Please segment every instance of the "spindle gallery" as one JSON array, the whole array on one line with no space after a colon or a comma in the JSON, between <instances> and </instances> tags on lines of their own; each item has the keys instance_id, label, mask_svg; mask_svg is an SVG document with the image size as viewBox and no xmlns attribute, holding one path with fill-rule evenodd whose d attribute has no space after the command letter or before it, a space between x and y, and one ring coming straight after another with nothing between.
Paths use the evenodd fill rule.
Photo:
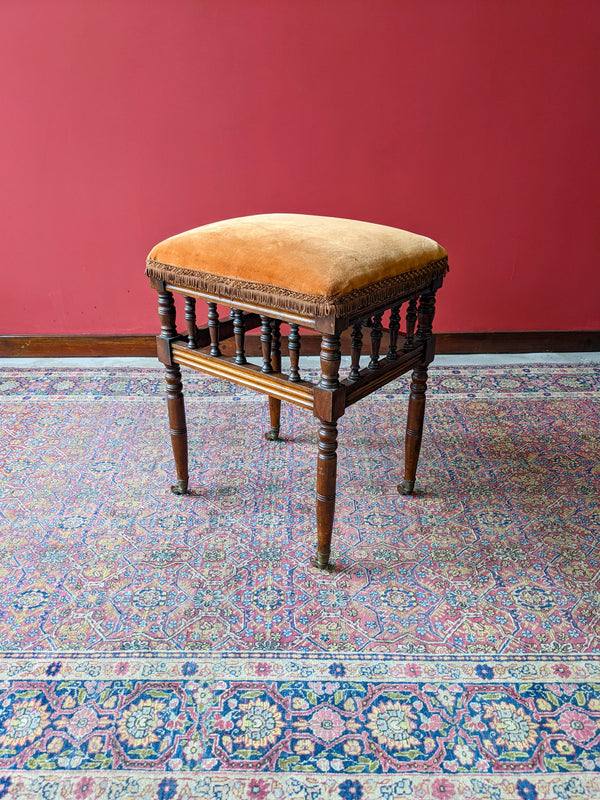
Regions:
<instances>
[{"instance_id":1,"label":"spindle gallery","mask_svg":"<svg viewBox=\"0 0 600 800\"><path fill-rule=\"evenodd\" d=\"M146 272L158 294L161 332L157 339L158 357L166 368L168 412L177 479L172 491L184 496L189 489L186 419L180 366L187 366L260 392L269 396L270 429L264 434L269 441L279 439L281 400L309 409L319 421L316 488L316 525L317 553L312 563L321 570L329 566L336 491L338 422L346 408L412 369L405 443L405 474L399 492L410 495L414 489L423 428L428 366L434 358L435 340L432 330L436 294L448 269L446 251L432 239L391 227L344 219L286 214L269 214L223 221L182 233L156 245L148 258ZM316 383L301 377L301 328L321 333L320 378ZM245 354L246 333L260 328L262 365L249 364ZM341 374L340 334L351 327L351 364L347 375ZM289 324L289 372L282 372L280 323ZM185 296L186 332L178 332L173 292ZM207 302L207 325L196 325L196 300ZM219 344L232 336L235 341L235 356L223 356ZM369 332L368 364L361 369L360 361L365 337L363 328ZM230 316L220 319L217 304L231 306ZM384 332L383 319L389 310L389 328ZM388 352L380 353L385 340Z\"/></svg>"}]
</instances>

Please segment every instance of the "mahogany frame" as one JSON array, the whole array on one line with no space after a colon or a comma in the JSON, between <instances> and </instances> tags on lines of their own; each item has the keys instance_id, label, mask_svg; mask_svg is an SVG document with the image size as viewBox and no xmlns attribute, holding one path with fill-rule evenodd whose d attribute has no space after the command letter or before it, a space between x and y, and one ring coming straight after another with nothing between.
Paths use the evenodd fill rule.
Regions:
<instances>
[{"instance_id":1,"label":"mahogany frame","mask_svg":"<svg viewBox=\"0 0 600 800\"><path fill-rule=\"evenodd\" d=\"M412 369L405 443L405 472L403 484L397 488L402 495L413 493L422 437L428 367L435 355L435 337L432 331L436 293L444 279L439 277L417 289L343 317L320 317L303 315L242 301L235 301L231 316L219 320L216 304L231 306L233 301L150 277L151 286L157 291L161 332L157 339L157 355L166 368L168 412L177 479L172 491L180 496L188 493L188 456L186 419L180 366L186 366L268 395L271 427L265 435L268 440L278 440L282 400L310 410L319 421L316 496L317 552L311 563L322 570L329 567L336 492L337 451L337 420L343 416L346 408ZM300 336L298 326L321 333L321 376L317 384L304 380L299 373ZM247 363L244 348L244 332L261 327L262 366ZM348 377L340 379L340 334L352 326L352 365ZM289 347L291 366L289 375L281 373L280 322L290 323ZM173 292L185 296L186 333L178 333ZM359 369L364 327L370 328L371 356L369 366ZM208 324L198 327L195 320L195 305L197 298L209 303ZM389 330L385 331L388 344L388 353L381 357L379 353L384 331L380 320L386 310L391 310ZM222 355L219 344L230 337L235 339L236 355ZM400 309L406 303L406 332L400 335Z\"/></svg>"}]
</instances>

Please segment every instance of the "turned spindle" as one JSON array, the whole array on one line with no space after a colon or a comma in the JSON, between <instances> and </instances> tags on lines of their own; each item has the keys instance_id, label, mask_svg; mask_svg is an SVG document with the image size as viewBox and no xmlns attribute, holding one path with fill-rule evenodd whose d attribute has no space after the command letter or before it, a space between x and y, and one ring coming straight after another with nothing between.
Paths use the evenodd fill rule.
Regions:
<instances>
[{"instance_id":1,"label":"turned spindle","mask_svg":"<svg viewBox=\"0 0 600 800\"><path fill-rule=\"evenodd\" d=\"M177 336L176 321L176 313L173 294L167 291L158 291L158 311L161 327L161 337L168 338L173 338Z\"/></svg>"},{"instance_id":2,"label":"turned spindle","mask_svg":"<svg viewBox=\"0 0 600 800\"><path fill-rule=\"evenodd\" d=\"M274 373L281 373L281 368L280 321L272 318L271 323L271 346L270 350L271 366ZM279 440L281 405L281 399L269 395L270 429L264 436L271 441L275 441Z\"/></svg>"},{"instance_id":3,"label":"turned spindle","mask_svg":"<svg viewBox=\"0 0 600 800\"><path fill-rule=\"evenodd\" d=\"M382 318L382 314L373 315L371 333L371 358L368 367L371 370L376 370L379 366L379 349L383 333Z\"/></svg>"},{"instance_id":4,"label":"turned spindle","mask_svg":"<svg viewBox=\"0 0 600 800\"><path fill-rule=\"evenodd\" d=\"M432 327L435 311L435 301L436 297L435 292L429 292L423 294L420 298L417 314L418 324L415 340L421 343L432 337Z\"/></svg>"},{"instance_id":5,"label":"turned spindle","mask_svg":"<svg viewBox=\"0 0 600 800\"><path fill-rule=\"evenodd\" d=\"M400 324L400 306L395 306L391 309L389 325L389 344L387 356L387 360L393 360L397 358L397 343Z\"/></svg>"},{"instance_id":6,"label":"turned spindle","mask_svg":"<svg viewBox=\"0 0 600 800\"><path fill-rule=\"evenodd\" d=\"M210 347L210 356L217 357L221 356L221 352L219 347L220 333L220 327L219 318L217 310L217 304L212 302L208 302L208 324L211 344Z\"/></svg>"},{"instance_id":7,"label":"turned spindle","mask_svg":"<svg viewBox=\"0 0 600 800\"><path fill-rule=\"evenodd\" d=\"M357 380L360 376L360 359L362 348L363 337L362 330L362 322L358 322L354 324L351 337L351 370L348 377L351 380Z\"/></svg>"},{"instance_id":8,"label":"turned spindle","mask_svg":"<svg viewBox=\"0 0 600 800\"><path fill-rule=\"evenodd\" d=\"M289 325L288 349L289 351L290 364L289 381L292 382L298 382L301 380L299 372L299 358L301 342L300 336L297 324L291 323Z\"/></svg>"},{"instance_id":9,"label":"turned spindle","mask_svg":"<svg viewBox=\"0 0 600 800\"><path fill-rule=\"evenodd\" d=\"M196 317L195 313L196 301L194 297L185 296L185 315L188 338L188 348L193 349L197 349L198 345L196 339L197 332L196 323Z\"/></svg>"},{"instance_id":10,"label":"turned spindle","mask_svg":"<svg viewBox=\"0 0 600 800\"><path fill-rule=\"evenodd\" d=\"M234 361L236 365L244 365L248 362L245 356L245 324L243 312L238 309L233 309L231 310L233 321L233 328L235 340L236 353Z\"/></svg>"},{"instance_id":11,"label":"turned spindle","mask_svg":"<svg viewBox=\"0 0 600 800\"><path fill-rule=\"evenodd\" d=\"M273 373L273 368L271 362L271 347L272 335L271 322L270 317L261 315L261 337L260 335L263 363L261 372L268 374Z\"/></svg>"},{"instance_id":12,"label":"turned spindle","mask_svg":"<svg viewBox=\"0 0 600 800\"><path fill-rule=\"evenodd\" d=\"M414 341L415 326L417 318L417 301L415 297L414 299L410 300L407 307L406 316L406 336L403 348L404 353L412 349Z\"/></svg>"},{"instance_id":13,"label":"turned spindle","mask_svg":"<svg viewBox=\"0 0 600 800\"><path fill-rule=\"evenodd\" d=\"M272 368L275 373L281 373L281 339L280 328L281 324L280 320L272 319L271 322L271 349L270 351Z\"/></svg>"},{"instance_id":14,"label":"turned spindle","mask_svg":"<svg viewBox=\"0 0 600 800\"><path fill-rule=\"evenodd\" d=\"M341 359L340 338L338 335L330 334L323 334L321 341L320 359L321 371L321 377L318 386L324 389L333 390L339 387L339 367Z\"/></svg>"}]
</instances>

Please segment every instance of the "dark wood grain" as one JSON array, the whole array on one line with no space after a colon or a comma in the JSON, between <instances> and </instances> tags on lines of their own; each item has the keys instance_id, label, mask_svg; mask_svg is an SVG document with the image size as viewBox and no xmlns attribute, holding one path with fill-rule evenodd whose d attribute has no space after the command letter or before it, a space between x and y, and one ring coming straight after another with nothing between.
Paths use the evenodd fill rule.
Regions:
<instances>
[{"instance_id":1,"label":"dark wood grain","mask_svg":"<svg viewBox=\"0 0 600 800\"><path fill-rule=\"evenodd\" d=\"M196 349L198 345L196 338L197 333L196 326L196 318L195 309L196 301L194 297L185 296L185 315L188 340L188 347L191 349Z\"/></svg>"},{"instance_id":2,"label":"dark wood grain","mask_svg":"<svg viewBox=\"0 0 600 800\"><path fill-rule=\"evenodd\" d=\"M272 370L276 373L281 373L281 336L280 329L281 325L280 321L276 319L271 319L271 349L270 353Z\"/></svg>"},{"instance_id":3,"label":"dark wood grain","mask_svg":"<svg viewBox=\"0 0 600 800\"><path fill-rule=\"evenodd\" d=\"M321 377L319 383L319 387L330 391L339 388L339 369L341 357L340 344L340 337L333 334L324 334L322 337L320 353Z\"/></svg>"},{"instance_id":4,"label":"dark wood grain","mask_svg":"<svg viewBox=\"0 0 600 800\"><path fill-rule=\"evenodd\" d=\"M321 421L318 434L318 451L316 499L317 543L317 553L314 565L321 569L327 568L329 564L334 516L335 512L337 460L337 426L336 422Z\"/></svg>"},{"instance_id":5,"label":"dark wood grain","mask_svg":"<svg viewBox=\"0 0 600 800\"><path fill-rule=\"evenodd\" d=\"M254 390L312 410L315 404L314 399L315 384L307 381L291 382L287 376L282 374L263 374L260 366L250 363L241 366L235 364L234 356L222 356L218 358L213 358L204 350L191 351L185 343L180 341L173 343L172 350L174 362L238 384Z\"/></svg>"},{"instance_id":6,"label":"dark wood grain","mask_svg":"<svg viewBox=\"0 0 600 800\"><path fill-rule=\"evenodd\" d=\"M433 323L435 312L436 291L425 291L419 299L417 310L417 329L414 339L415 348L422 347L422 360L413 371L411 379L405 441L405 470L404 483L397 489L403 494L413 494L422 438L428 373L427 366L434 357L435 349L435 338L433 334Z\"/></svg>"},{"instance_id":7,"label":"dark wood grain","mask_svg":"<svg viewBox=\"0 0 600 800\"><path fill-rule=\"evenodd\" d=\"M269 374L274 371L271 361L271 344L272 338L271 321L268 316L262 315L261 318L261 329L260 338L263 362L261 370L264 374Z\"/></svg>"},{"instance_id":8,"label":"dark wood grain","mask_svg":"<svg viewBox=\"0 0 600 800\"><path fill-rule=\"evenodd\" d=\"M246 329L245 325L243 312L238 309L232 309L233 325L235 344L235 363L238 365L243 365L247 363L245 352L245 333Z\"/></svg>"},{"instance_id":9,"label":"dark wood grain","mask_svg":"<svg viewBox=\"0 0 600 800\"><path fill-rule=\"evenodd\" d=\"M533 353L570 352L600 352L600 330L574 330L570 331L528 331L466 332L436 333L436 353L441 354Z\"/></svg>"},{"instance_id":10,"label":"dark wood grain","mask_svg":"<svg viewBox=\"0 0 600 800\"><path fill-rule=\"evenodd\" d=\"M166 367L167 399L171 441L177 474L177 484L171 487L172 492L179 495L186 494L188 490L188 450L186 418L180 367L176 364Z\"/></svg>"},{"instance_id":11,"label":"dark wood grain","mask_svg":"<svg viewBox=\"0 0 600 800\"><path fill-rule=\"evenodd\" d=\"M413 372L410 387L409 404L406 429L405 444L405 468L404 483L397 489L403 494L412 494L414 488L417 468L421 446L424 418L427 381L428 374L426 366L420 365Z\"/></svg>"},{"instance_id":12,"label":"dark wood grain","mask_svg":"<svg viewBox=\"0 0 600 800\"><path fill-rule=\"evenodd\" d=\"M358 322L353 325L351 337L351 369L348 378L351 380L357 380L360 375L360 358L361 354L363 337L362 332L362 326L361 322Z\"/></svg>"},{"instance_id":13,"label":"dark wood grain","mask_svg":"<svg viewBox=\"0 0 600 800\"><path fill-rule=\"evenodd\" d=\"M274 373L281 374L281 339L280 328L281 324L279 320L271 319L271 341L270 362ZM264 435L268 440L273 441L279 440L281 409L281 399L273 396L269 396L270 430Z\"/></svg>"},{"instance_id":14,"label":"dark wood grain","mask_svg":"<svg viewBox=\"0 0 600 800\"><path fill-rule=\"evenodd\" d=\"M290 331L287 343L287 347L290 360L290 366L289 379L293 382L297 382L301 379L299 369L299 361L301 346L301 338L298 325L291 323L290 326ZM283 340L281 344L285 347Z\"/></svg>"},{"instance_id":15,"label":"dark wood grain","mask_svg":"<svg viewBox=\"0 0 600 800\"><path fill-rule=\"evenodd\" d=\"M386 359L380 362L380 366L375 372L367 367L361 370L358 377L353 379L349 378L341 382L346 390L344 401L346 407L351 405L370 394L377 389L382 387L399 376L405 373L421 361L423 352L422 348L417 348L408 353L401 353L397 359L392 361Z\"/></svg>"},{"instance_id":16,"label":"dark wood grain","mask_svg":"<svg viewBox=\"0 0 600 800\"><path fill-rule=\"evenodd\" d=\"M172 361L172 343L178 339L176 320L176 310L172 293L165 290L158 290L158 310L161 327L161 332L157 339L158 355L165 365L167 389L167 400L171 442L175 461L177 477L177 484L170 487L173 493L181 495L186 494L188 490L188 451L186 419L180 367Z\"/></svg>"},{"instance_id":17,"label":"dark wood grain","mask_svg":"<svg viewBox=\"0 0 600 800\"><path fill-rule=\"evenodd\" d=\"M406 330L404 346L405 353L412 348L417 316L417 299L414 298L409 301L406 312Z\"/></svg>"},{"instance_id":18,"label":"dark wood grain","mask_svg":"<svg viewBox=\"0 0 600 800\"><path fill-rule=\"evenodd\" d=\"M176 316L176 312L173 295L170 291L158 291L158 311L161 328L160 336L164 338L170 339L177 336Z\"/></svg>"},{"instance_id":19,"label":"dark wood grain","mask_svg":"<svg viewBox=\"0 0 600 800\"><path fill-rule=\"evenodd\" d=\"M436 292L428 292L423 294L420 298L417 311L417 318L418 324L417 331L415 335L415 341L421 343L431 338L432 334L433 322L435 311Z\"/></svg>"},{"instance_id":20,"label":"dark wood grain","mask_svg":"<svg viewBox=\"0 0 600 800\"><path fill-rule=\"evenodd\" d=\"M371 328L371 334L370 338L371 342L371 356L368 368L375 371L379 365L379 353L381 340L383 335L382 314L377 314L373 316Z\"/></svg>"},{"instance_id":21,"label":"dark wood grain","mask_svg":"<svg viewBox=\"0 0 600 800\"><path fill-rule=\"evenodd\" d=\"M394 360L397 356L397 343L400 324L400 305L395 305L391 310L389 322L389 339L388 352L386 358L389 360Z\"/></svg>"},{"instance_id":22,"label":"dark wood grain","mask_svg":"<svg viewBox=\"0 0 600 800\"><path fill-rule=\"evenodd\" d=\"M221 353L219 345L220 339L220 328L219 317L216 303L210 302L208 304L208 327L210 335L211 347L211 355L214 357L219 357Z\"/></svg>"},{"instance_id":23,"label":"dark wood grain","mask_svg":"<svg viewBox=\"0 0 600 800\"><path fill-rule=\"evenodd\" d=\"M321 368L321 378L315 390L315 404L314 413L319 419L316 500L317 538L318 542L316 559L311 563L320 569L325 569L329 565L336 496L337 445L337 418L343 414L344 408L336 402L338 397L341 401L345 396L345 388L341 386L339 379L339 368L341 359L340 344L340 337L334 334L323 334L321 342L320 360Z\"/></svg>"}]
</instances>

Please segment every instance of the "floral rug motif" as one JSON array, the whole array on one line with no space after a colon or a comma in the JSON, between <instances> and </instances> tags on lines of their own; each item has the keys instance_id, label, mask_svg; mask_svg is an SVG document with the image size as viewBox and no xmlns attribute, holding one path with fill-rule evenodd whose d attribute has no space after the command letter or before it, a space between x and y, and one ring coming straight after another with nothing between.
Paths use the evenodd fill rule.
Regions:
<instances>
[{"instance_id":1,"label":"floral rug motif","mask_svg":"<svg viewBox=\"0 0 600 800\"><path fill-rule=\"evenodd\" d=\"M280 444L263 440L269 417L266 397L185 371L192 496L178 499L168 491L173 475L161 370L0 370L0 674L0 798L155 798L159 800L265 798L475 798L479 800L600 798L600 467L599 426L600 366L545 366L432 369L416 497L400 497L407 378L402 378L348 410L339 426L338 492L332 573L315 571L308 562L314 548L315 421L303 410L284 406Z\"/></svg>"}]
</instances>

